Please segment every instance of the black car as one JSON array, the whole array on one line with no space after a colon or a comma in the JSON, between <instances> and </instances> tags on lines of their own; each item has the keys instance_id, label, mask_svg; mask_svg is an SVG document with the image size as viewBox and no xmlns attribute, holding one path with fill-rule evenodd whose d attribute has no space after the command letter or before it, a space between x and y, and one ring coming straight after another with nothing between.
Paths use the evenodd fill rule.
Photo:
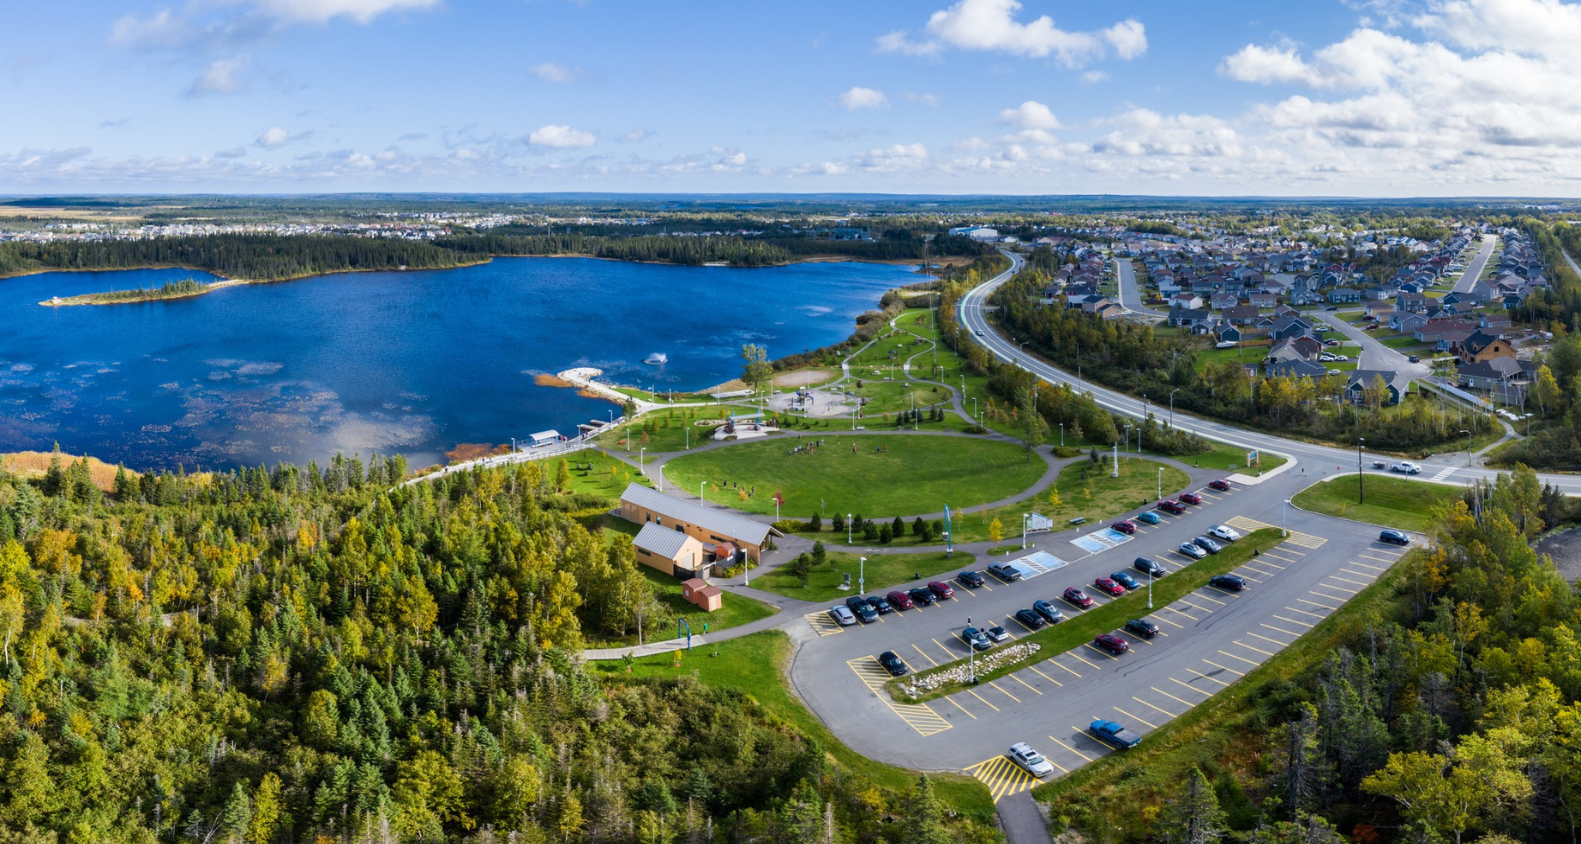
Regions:
<instances>
[{"instance_id":1,"label":"black car","mask_svg":"<svg viewBox=\"0 0 1581 844\"><path fill-rule=\"evenodd\" d=\"M1167 572L1161 564L1149 558L1143 557L1137 557L1132 565L1134 569L1155 578L1164 576Z\"/></svg>"},{"instance_id":2,"label":"black car","mask_svg":"<svg viewBox=\"0 0 1581 844\"><path fill-rule=\"evenodd\" d=\"M868 603L881 615L892 612L893 608L888 601L884 597L875 595L867 598Z\"/></svg>"},{"instance_id":3,"label":"black car","mask_svg":"<svg viewBox=\"0 0 1581 844\"><path fill-rule=\"evenodd\" d=\"M908 667L902 659L894 651L887 651L878 656L878 660L882 667L888 671L891 676L901 676L907 673Z\"/></svg>"},{"instance_id":4,"label":"black car","mask_svg":"<svg viewBox=\"0 0 1581 844\"><path fill-rule=\"evenodd\" d=\"M1217 554L1222 550L1222 546L1216 541L1206 536L1197 536L1191 541L1195 544L1210 554Z\"/></svg>"},{"instance_id":5,"label":"black car","mask_svg":"<svg viewBox=\"0 0 1581 844\"><path fill-rule=\"evenodd\" d=\"M1231 591L1241 591L1246 588L1246 581L1241 577L1231 574L1222 574L1212 577L1209 582L1209 585Z\"/></svg>"},{"instance_id":6,"label":"black car","mask_svg":"<svg viewBox=\"0 0 1581 844\"><path fill-rule=\"evenodd\" d=\"M930 606L936 602L937 598L931 590L925 587L910 589L908 593L916 605L921 606Z\"/></svg>"},{"instance_id":7,"label":"black car","mask_svg":"<svg viewBox=\"0 0 1581 844\"><path fill-rule=\"evenodd\" d=\"M1410 544L1410 537L1403 532L1391 529L1389 530L1383 530L1380 534L1378 541L1402 546L1406 546Z\"/></svg>"},{"instance_id":8,"label":"black car","mask_svg":"<svg viewBox=\"0 0 1581 844\"><path fill-rule=\"evenodd\" d=\"M1131 619L1125 623L1124 629L1129 632L1137 635L1144 639L1152 639L1158 634L1158 628L1156 624L1146 619Z\"/></svg>"},{"instance_id":9,"label":"black car","mask_svg":"<svg viewBox=\"0 0 1581 844\"><path fill-rule=\"evenodd\" d=\"M957 580L964 585L973 588L977 588L985 585L985 579L980 572L972 571L961 571L957 576Z\"/></svg>"},{"instance_id":10,"label":"black car","mask_svg":"<svg viewBox=\"0 0 1581 844\"><path fill-rule=\"evenodd\" d=\"M982 651L990 649L992 644L985 634L977 628L973 627L967 627L961 632L960 637L962 641L975 650Z\"/></svg>"},{"instance_id":11,"label":"black car","mask_svg":"<svg viewBox=\"0 0 1581 844\"><path fill-rule=\"evenodd\" d=\"M1045 623L1043 619L1038 613L1031 609L1021 609L1016 612L1014 617L1020 623L1031 630L1036 630L1041 628Z\"/></svg>"},{"instance_id":12,"label":"black car","mask_svg":"<svg viewBox=\"0 0 1581 844\"><path fill-rule=\"evenodd\" d=\"M864 597L852 596L846 600L845 604L863 624L877 622L879 613Z\"/></svg>"},{"instance_id":13,"label":"black car","mask_svg":"<svg viewBox=\"0 0 1581 844\"><path fill-rule=\"evenodd\" d=\"M1049 624L1056 624L1064 620L1064 616L1058 607L1054 605L1049 601L1040 599L1034 602L1032 609L1037 614Z\"/></svg>"},{"instance_id":14,"label":"black car","mask_svg":"<svg viewBox=\"0 0 1581 844\"><path fill-rule=\"evenodd\" d=\"M1416 355L1410 355L1407 360L1411 363L1420 363L1420 358Z\"/></svg>"},{"instance_id":15,"label":"black car","mask_svg":"<svg viewBox=\"0 0 1581 844\"><path fill-rule=\"evenodd\" d=\"M987 567L987 572L1006 582L1014 582L1023 578L1020 572L1005 564L992 564Z\"/></svg>"}]
</instances>

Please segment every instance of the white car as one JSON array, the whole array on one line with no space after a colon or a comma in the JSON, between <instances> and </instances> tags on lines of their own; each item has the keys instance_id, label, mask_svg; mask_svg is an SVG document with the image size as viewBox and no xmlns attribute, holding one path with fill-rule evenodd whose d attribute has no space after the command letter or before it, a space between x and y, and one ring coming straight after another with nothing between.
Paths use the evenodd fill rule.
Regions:
<instances>
[{"instance_id":1,"label":"white car","mask_svg":"<svg viewBox=\"0 0 1581 844\"><path fill-rule=\"evenodd\" d=\"M1389 467L1390 471L1412 475L1420 473L1421 467L1417 464L1407 461L1401 461L1393 464Z\"/></svg>"},{"instance_id":2,"label":"white car","mask_svg":"<svg viewBox=\"0 0 1581 844\"><path fill-rule=\"evenodd\" d=\"M1216 343L1215 348L1218 349L1223 349L1234 348L1238 346L1238 341L1226 340Z\"/></svg>"},{"instance_id":3,"label":"white car","mask_svg":"<svg viewBox=\"0 0 1581 844\"><path fill-rule=\"evenodd\" d=\"M1012 745L1007 754L1012 761L1032 775L1039 778L1047 776L1053 772L1053 766L1036 751L1027 744L1023 742Z\"/></svg>"},{"instance_id":4,"label":"white car","mask_svg":"<svg viewBox=\"0 0 1581 844\"><path fill-rule=\"evenodd\" d=\"M1233 542L1243 537L1240 533L1229 526L1220 524L1213 527L1208 531L1209 535L1229 542Z\"/></svg>"},{"instance_id":5,"label":"white car","mask_svg":"<svg viewBox=\"0 0 1581 844\"><path fill-rule=\"evenodd\" d=\"M1349 356L1342 354L1335 354L1333 358L1337 361L1349 361Z\"/></svg>"},{"instance_id":6,"label":"white car","mask_svg":"<svg viewBox=\"0 0 1581 844\"><path fill-rule=\"evenodd\" d=\"M1321 362L1336 362L1340 360L1338 356L1328 353L1324 353L1319 356L1318 360Z\"/></svg>"}]
</instances>

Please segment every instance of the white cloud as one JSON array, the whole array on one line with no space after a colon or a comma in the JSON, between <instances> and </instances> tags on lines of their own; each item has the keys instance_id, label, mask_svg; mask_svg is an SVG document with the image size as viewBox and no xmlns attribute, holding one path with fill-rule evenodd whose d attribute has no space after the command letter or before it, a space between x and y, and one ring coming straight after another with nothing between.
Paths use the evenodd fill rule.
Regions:
<instances>
[{"instance_id":1,"label":"white cloud","mask_svg":"<svg viewBox=\"0 0 1581 844\"><path fill-rule=\"evenodd\" d=\"M531 71L539 78L553 83L562 84L578 81L584 77L582 69L566 67L556 63L546 62L532 66Z\"/></svg>"},{"instance_id":2,"label":"white cloud","mask_svg":"<svg viewBox=\"0 0 1581 844\"><path fill-rule=\"evenodd\" d=\"M858 157L857 165L868 171L887 173L918 168L926 163L929 155L926 146L920 142L910 144L895 144L887 148L873 149Z\"/></svg>"},{"instance_id":3,"label":"white cloud","mask_svg":"<svg viewBox=\"0 0 1581 844\"><path fill-rule=\"evenodd\" d=\"M639 143L646 140L654 135L654 132L646 128L638 127L620 135L617 140L623 143Z\"/></svg>"},{"instance_id":4,"label":"white cloud","mask_svg":"<svg viewBox=\"0 0 1581 844\"><path fill-rule=\"evenodd\" d=\"M1098 70L1091 70L1082 73L1080 79L1084 82L1090 84L1095 84L1107 80L1110 76L1107 72Z\"/></svg>"},{"instance_id":5,"label":"white cloud","mask_svg":"<svg viewBox=\"0 0 1581 844\"><path fill-rule=\"evenodd\" d=\"M250 60L248 56L244 55L228 60L217 60L211 63L193 82L188 91L190 96L223 95L234 93L246 86L246 81L236 74L248 65Z\"/></svg>"},{"instance_id":6,"label":"white cloud","mask_svg":"<svg viewBox=\"0 0 1581 844\"><path fill-rule=\"evenodd\" d=\"M128 14L116 20L112 25L110 40L112 46L136 49L174 48L185 44L191 36L191 27L183 20L177 17L169 10L165 8L146 20L140 19L134 14Z\"/></svg>"},{"instance_id":7,"label":"white cloud","mask_svg":"<svg viewBox=\"0 0 1581 844\"><path fill-rule=\"evenodd\" d=\"M1128 19L1098 32L1075 32L1059 29L1048 15L1044 15L1024 23L1016 19L1022 4L1016 0L959 0L954 5L933 13L925 26L926 38L917 41L904 31L891 32L877 40L880 50L915 55L937 55L947 47L969 50L1004 52L1015 55L1038 58L1053 56L1066 67L1079 67L1104 56L1111 48L1119 58L1129 60L1143 55L1147 48L1145 28L1138 20Z\"/></svg>"},{"instance_id":8,"label":"white cloud","mask_svg":"<svg viewBox=\"0 0 1581 844\"><path fill-rule=\"evenodd\" d=\"M1314 71L1306 65L1294 46L1267 48L1248 44L1236 53L1224 59L1219 68L1220 75L1240 81L1267 84L1314 83Z\"/></svg>"},{"instance_id":9,"label":"white cloud","mask_svg":"<svg viewBox=\"0 0 1581 844\"><path fill-rule=\"evenodd\" d=\"M1061 128L1055 116L1047 105L1029 100L1014 108L1007 108L1000 112L999 121L1008 125L1037 130L1053 130Z\"/></svg>"},{"instance_id":10,"label":"white cloud","mask_svg":"<svg viewBox=\"0 0 1581 844\"><path fill-rule=\"evenodd\" d=\"M281 127L272 127L261 134L255 142L259 146L268 149L275 149L283 146L290 141L291 137L288 131Z\"/></svg>"},{"instance_id":11,"label":"white cloud","mask_svg":"<svg viewBox=\"0 0 1581 844\"><path fill-rule=\"evenodd\" d=\"M441 0L252 0L251 5L264 14L283 19L317 23L322 23L338 17L343 17L365 24L386 13L409 10L421 11L435 8L441 5Z\"/></svg>"},{"instance_id":12,"label":"white cloud","mask_svg":"<svg viewBox=\"0 0 1581 844\"><path fill-rule=\"evenodd\" d=\"M1137 156L1160 156L1217 157L1240 155L1241 149L1236 131L1225 122L1215 117L1202 115L1165 115L1146 109L1134 109L1120 115L1115 121L1119 128L1092 145L1095 152Z\"/></svg>"},{"instance_id":13,"label":"white cloud","mask_svg":"<svg viewBox=\"0 0 1581 844\"><path fill-rule=\"evenodd\" d=\"M529 145L561 149L572 148L588 148L596 144L598 138L594 133L576 129L567 125L547 125L532 132L528 137Z\"/></svg>"},{"instance_id":14,"label":"white cloud","mask_svg":"<svg viewBox=\"0 0 1581 844\"><path fill-rule=\"evenodd\" d=\"M931 107L936 107L940 105L940 99L935 95L931 93L906 93L905 98L909 101L914 102Z\"/></svg>"},{"instance_id":15,"label":"white cloud","mask_svg":"<svg viewBox=\"0 0 1581 844\"><path fill-rule=\"evenodd\" d=\"M849 89L838 97L838 103L848 111L854 111L862 109L884 109L889 107L889 100L880 90L857 86Z\"/></svg>"},{"instance_id":16,"label":"white cloud","mask_svg":"<svg viewBox=\"0 0 1581 844\"><path fill-rule=\"evenodd\" d=\"M234 147L227 149L218 151L213 154L217 158L231 159L244 157L246 154L246 149L243 147Z\"/></svg>"}]
</instances>

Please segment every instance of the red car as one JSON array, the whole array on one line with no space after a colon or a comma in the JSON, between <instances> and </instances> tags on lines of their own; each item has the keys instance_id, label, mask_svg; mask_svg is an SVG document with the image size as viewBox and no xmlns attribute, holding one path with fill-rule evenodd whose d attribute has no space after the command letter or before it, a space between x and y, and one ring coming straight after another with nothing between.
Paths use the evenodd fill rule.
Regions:
<instances>
[{"instance_id":1,"label":"red car","mask_svg":"<svg viewBox=\"0 0 1581 844\"><path fill-rule=\"evenodd\" d=\"M1127 590L1123 586L1113 579L1106 577L1100 577L1095 579L1094 584L1096 588L1109 595L1118 597L1126 594Z\"/></svg>"},{"instance_id":2,"label":"red car","mask_svg":"<svg viewBox=\"0 0 1581 844\"><path fill-rule=\"evenodd\" d=\"M892 606L896 609L903 610L908 610L913 608L914 604L910 596L904 591L893 591L887 594L887 599Z\"/></svg>"},{"instance_id":3,"label":"red car","mask_svg":"<svg viewBox=\"0 0 1581 844\"><path fill-rule=\"evenodd\" d=\"M1081 590L1078 588L1073 587L1065 589L1061 598L1072 605L1081 609L1087 609L1093 607L1095 602Z\"/></svg>"},{"instance_id":4,"label":"red car","mask_svg":"<svg viewBox=\"0 0 1581 844\"><path fill-rule=\"evenodd\" d=\"M1105 633L1097 636L1094 641L1095 646L1116 655L1126 653L1129 649L1129 643L1122 637L1114 633Z\"/></svg>"},{"instance_id":5,"label":"red car","mask_svg":"<svg viewBox=\"0 0 1581 844\"><path fill-rule=\"evenodd\" d=\"M1132 522L1128 520L1120 520L1110 525L1110 529L1119 532L1129 535L1134 534L1138 527Z\"/></svg>"},{"instance_id":6,"label":"red car","mask_svg":"<svg viewBox=\"0 0 1581 844\"><path fill-rule=\"evenodd\" d=\"M1218 491L1230 491L1231 485L1227 479L1217 479L1209 483L1209 487Z\"/></svg>"},{"instance_id":7,"label":"red car","mask_svg":"<svg viewBox=\"0 0 1581 844\"><path fill-rule=\"evenodd\" d=\"M928 588L940 599L945 599L952 598L954 594L953 587L947 583L940 581L933 581L928 584Z\"/></svg>"},{"instance_id":8,"label":"red car","mask_svg":"<svg viewBox=\"0 0 1581 844\"><path fill-rule=\"evenodd\" d=\"M1179 515L1185 512L1186 507L1177 501L1171 500L1163 500L1157 506L1158 509L1175 515Z\"/></svg>"},{"instance_id":9,"label":"red car","mask_svg":"<svg viewBox=\"0 0 1581 844\"><path fill-rule=\"evenodd\" d=\"M1202 504L1203 500L1202 496L1196 493L1188 492L1180 495L1179 498L1181 502L1193 505L1198 505Z\"/></svg>"}]
</instances>

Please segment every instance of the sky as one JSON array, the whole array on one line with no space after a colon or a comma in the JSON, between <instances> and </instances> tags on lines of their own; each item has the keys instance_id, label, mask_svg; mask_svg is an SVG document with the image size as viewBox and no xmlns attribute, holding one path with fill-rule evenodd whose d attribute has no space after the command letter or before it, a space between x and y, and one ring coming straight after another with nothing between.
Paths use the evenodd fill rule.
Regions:
<instances>
[{"instance_id":1,"label":"sky","mask_svg":"<svg viewBox=\"0 0 1581 844\"><path fill-rule=\"evenodd\" d=\"M353 191L1248 195L1271 196L1577 196L1581 180L1581 4L1556 0L1170 0L954 0L715 2L695 0L75 0L67 4L15 0L0 27L0 193L316 193Z\"/></svg>"}]
</instances>

